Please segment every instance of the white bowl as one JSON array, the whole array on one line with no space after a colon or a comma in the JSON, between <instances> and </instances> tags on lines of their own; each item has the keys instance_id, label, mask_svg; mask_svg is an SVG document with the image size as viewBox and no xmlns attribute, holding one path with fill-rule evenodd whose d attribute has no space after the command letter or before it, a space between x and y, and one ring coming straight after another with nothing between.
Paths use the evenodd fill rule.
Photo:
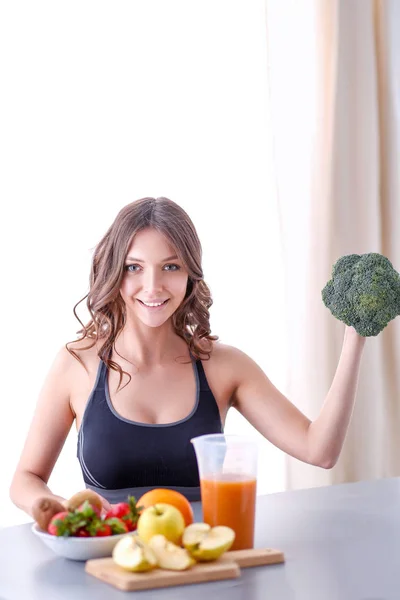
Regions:
<instances>
[{"instance_id":1,"label":"white bowl","mask_svg":"<svg viewBox=\"0 0 400 600\"><path fill-rule=\"evenodd\" d=\"M32 532L42 540L42 542L58 555L65 558L81 561L85 561L90 559L107 557L112 555L113 548L120 539L128 535L136 535L136 532L125 533L121 534L101 537L90 537L86 538L55 536L40 530L36 522L32 524Z\"/></svg>"}]
</instances>

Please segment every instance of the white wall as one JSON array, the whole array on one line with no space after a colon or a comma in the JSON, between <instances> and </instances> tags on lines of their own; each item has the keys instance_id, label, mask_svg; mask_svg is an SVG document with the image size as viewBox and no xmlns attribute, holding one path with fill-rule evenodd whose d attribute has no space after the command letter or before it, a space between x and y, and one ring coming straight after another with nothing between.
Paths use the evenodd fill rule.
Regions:
<instances>
[{"instance_id":1,"label":"white wall","mask_svg":"<svg viewBox=\"0 0 400 600\"><path fill-rule=\"evenodd\" d=\"M204 246L204 272L215 299L211 314L212 330L225 342L239 347L253 357L284 392L283 299L278 222L272 177L267 102L265 15L263 0L146 1L97 2L20 2L16 0L0 6L0 75L3 91L0 101L1 221L2 290L1 301L2 329L1 362L2 416L0 424L0 527L30 520L8 500L8 489L45 375L59 346L74 338L79 325L72 314L73 305L87 293L91 250L124 204L141 197L166 195L182 205L192 217ZM49 482L52 491L67 496L84 487L76 457L76 431L72 430ZM283 454L264 441L260 463L259 494L283 489ZM227 431L255 431L234 411L228 416Z\"/></svg>"}]
</instances>

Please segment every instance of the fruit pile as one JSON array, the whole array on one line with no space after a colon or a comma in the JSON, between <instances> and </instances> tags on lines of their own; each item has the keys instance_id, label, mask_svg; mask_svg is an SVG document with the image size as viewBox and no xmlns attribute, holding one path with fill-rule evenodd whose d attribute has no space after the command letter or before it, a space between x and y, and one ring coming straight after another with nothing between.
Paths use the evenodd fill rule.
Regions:
<instances>
[{"instance_id":1,"label":"fruit pile","mask_svg":"<svg viewBox=\"0 0 400 600\"><path fill-rule=\"evenodd\" d=\"M232 547L236 534L231 528L223 526L212 527L208 524L194 521L193 511L190 502L181 494L173 490L163 489L154 489L142 496L137 502L133 496L128 497L128 501L113 505L110 511L104 513L101 497L92 490L84 490L76 494L63 504L53 498L45 497L38 500L33 507L32 514L40 529L52 535L62 537L95 537L129 533L117 542L113 550L112 556L115 563L123 569L135 572L145 572L157 567L177 571L188 569L198 562L215 560Z\"/></svg>"},{"instance_id":2,"label":"fruit pile","mask_svg":"<svg viewBox=\"0 0 400 600\"><path fill-rule=\"evenodd\" d=\"M112 555L114 562L123 569L135 572L145 572L157 567L164 569L180 571L188 569L198 562L216 560L233 545L235 533L231 528L223 526L210 527L207 523L194 522L193 512L190 503L183 495L171 490L155 489L141 497L138 502L143 508L137 522L137 535L129 535L119 540L114 548Z\"/></svg>"},{"instance_id":3,"label":"fruit pile","mask_svg":"<svg viewBox=\"0 0 400 600\"><path fill-rule=\"evenodd\" d=\"M128 533L136 529L139 513L139 509L134 497L128 497L128 501L113 505L110 511L102 515L102 500L96 493L90 490L84 490L74 495L63 505L55 499L46 497L38 499L32 509L33 516L40 529L52 535L67 537L94 537L107 536Z\"/></svg>"}]
</instances>

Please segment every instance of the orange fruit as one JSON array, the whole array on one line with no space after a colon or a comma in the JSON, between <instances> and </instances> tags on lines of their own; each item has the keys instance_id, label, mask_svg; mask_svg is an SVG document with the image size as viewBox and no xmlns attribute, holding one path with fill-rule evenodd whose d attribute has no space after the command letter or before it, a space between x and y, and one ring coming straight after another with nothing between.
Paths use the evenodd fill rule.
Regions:
<instances>
[{"instance_id":1,"label":"orange fruit","mask_svg":"<svg viewBox=\"0 0 400 600\"><path fill-rule=\"evenodd\" d=\"M184 495L174 490L160 488L156 488L147 492L138 499L137 506L144 509L159 503L169 504L177 508L182 513L185 522L185 526L192 524L194 521L193 509L190 503Z\"/></svg>"}]
</instances>

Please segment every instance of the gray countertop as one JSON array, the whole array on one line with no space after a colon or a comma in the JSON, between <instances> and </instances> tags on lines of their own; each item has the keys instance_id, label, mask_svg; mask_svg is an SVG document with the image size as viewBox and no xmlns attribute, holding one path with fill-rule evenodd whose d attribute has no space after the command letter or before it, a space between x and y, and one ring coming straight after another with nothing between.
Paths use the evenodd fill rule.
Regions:
<instances>
[{"instance_id":1,"label":"gray countertop","mask_svg":"<svg viewBox=\"0 0 400 600\"><path fill-rule=\"evenodd\" d=\"M206 596L223 600L383 600L400 600L400 479L395 478L273 494L257 497L256 533L255 547L275 547L285 552L285 564L244 569L239 579L136 592L122 592L85 573L83 563L58 558L31 532L29 524L0 529L0 600L112 600L129 596L157 599L202 599ZM193 503L196 520L201 520L201 507L199 503Z\"/></svg>"}]
</instances>

